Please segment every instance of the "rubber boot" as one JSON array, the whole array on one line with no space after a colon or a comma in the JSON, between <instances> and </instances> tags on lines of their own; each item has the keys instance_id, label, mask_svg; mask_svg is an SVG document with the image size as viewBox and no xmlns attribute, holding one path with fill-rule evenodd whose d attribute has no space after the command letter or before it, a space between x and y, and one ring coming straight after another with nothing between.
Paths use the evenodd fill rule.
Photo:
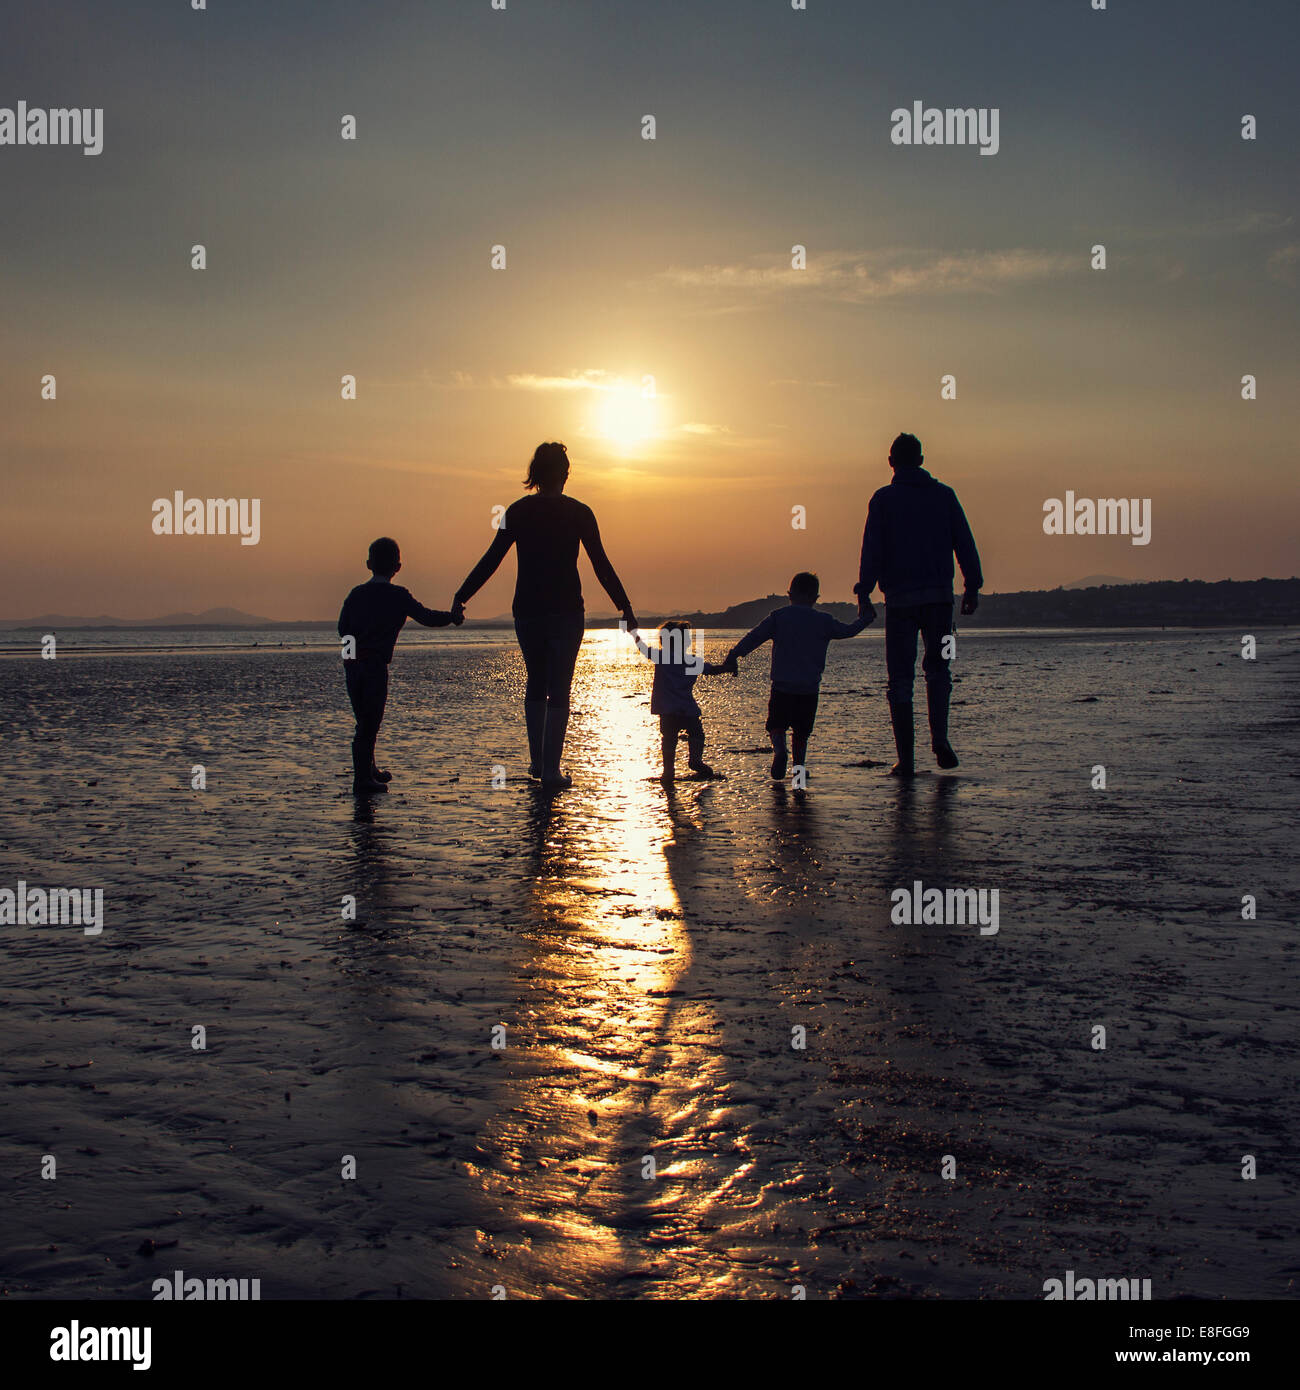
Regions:
<instances>
[{"instance_id":1,"label":"rubber boot","mask_svg":"<svg viewBox=\"0 0 1300 1390\"><path fill-rule=\"evenodd\" d=\"M542 772L543 756L543 737L546 720L547 704L546 700L524 700L525 719L530 758L528 777L539 778Z\"/></svg>"},{"instance_id":2,"label":"rubber boot","mask_svg":"<svg viewBox=\"0 0 1300 1390\"><path fill-rule=\"evenodd\" d=\"M354 739L352 749L354 774L352 790L354 795L371 795L385 793L389 790L386 783L373 777L370 772L373 764L372 747L362 746L358 740Z\"/></svg>"},{"instance_id":3,"label":"rubber boot","mask_svg":"<svg viewBox=\"0 0 1300 1390\"><path fill-rule=\"evenodd\" d=\"M914 732L913 707L910 702L906 704L889 703L890 714L898 760L891 769L889 775L899 777L911 777L915 774L914 759Z\"/></svg>"},{"instance_id":4,"label":"rubber boot","mask_svg":"<svg viewBox=\"0 0 1300 1390\"><path fill-rule=\"evenodd\" d=\"M929 723L933 749L939 768L950 769L958 767L959 761L948 740L948 726L950 689L938 690L933 684L927 683L927 696Z\"/></svg>"},{"instance_id":5,"label":"rubber boot","mask_svg":"<svg viewBox=\"0 0 1300 1390\"><path fill-rule=\"evenodd\" d=\"M545 786L559 787L571 785L571 779L562 774L560 768L569 718L569 706L567 702L561 703L551 701L547 703L545 725L542 743L542 761L541 780Z\"/></svg>"},{"instance_id":6,"label":"rubber boot","mask_svg":"<svg viewBox=\"0 0 1300 1390\"><path fill-rule=\"evenodd\" d=\"M698 776L711 779L714 775L713 769L704 762L704 751L705 741L703 735L692 736L688 735L688 765Z\"/></svg>"},{"instance_id":7,"label":"rubber boot","mask_svg":"<svg viewBox=\"0 0 1300 1390\"><path fill-rule=\"evenodd\" d=\"M791 739L791 751L793 786L797 789L805 789L809 778L809 771L807 765L807 752L808 738L792 734Z\"/></svg>"},{"instance_id":8,"label":"rubber boot","mask_svg":"<svg viewBox=\"0 0 1300 1390\"><path fill-rule=\"evenodd\" d=\"M784 731L771 731L769 735L773 749L773 758L770 771L773 780L781 780L785 778L788 766L789 755Z\"/></svg>"}]
</instances>

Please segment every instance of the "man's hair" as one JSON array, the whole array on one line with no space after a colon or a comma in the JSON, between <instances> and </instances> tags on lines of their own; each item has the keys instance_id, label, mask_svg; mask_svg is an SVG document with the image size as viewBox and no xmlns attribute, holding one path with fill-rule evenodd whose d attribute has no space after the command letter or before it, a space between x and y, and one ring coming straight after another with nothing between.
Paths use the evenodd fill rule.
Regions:
<instances>
[{"instance_id":1,"label":"man's hair","mask_svg":"<svg viewBox=\"0 0 1300 1390\"><path fill-rule=\"evenodd\" d=\"M524 484L527 489L539 489L544 486L551 486L566 479L569 471L569 462L566 447L562 442L545 442L538 445L530 462Z\"/></svg>"},{"instance_id":2,"label":"man's hair","mask_svg":"<svg viewBox=\"0 0 1300 1390\"><path fill-rule=\"evenodd\" d=\"M367 567L377 574L389 576L395 573L400 563L400 551L396 541L388 537L381 537L371 543L368 550Z\"/></svg>"},{"instance_id":3,"label":"man's hair","mask_svg":"<svg viewBox=\"0 0 1300 1390\"><path fill-rule=\"evenodd\" d=\"M900 433L892 443L889 456L891 463L895 466L907 466L918 467L922 464L923 454L920 440L914 435L909 433Z\"/></svg>"},{"instance_id":4,"label":"man's hair","mask_svg":"<svg viewBox=\"0 0 1300 1390\"><path fill-rule=\"evenodd\" d=\"M798 595L802 597L816 598L821 590L818 576L811 572L799 572L792 579L789 590L791 596Z\"/></svg>"}]
</instances>

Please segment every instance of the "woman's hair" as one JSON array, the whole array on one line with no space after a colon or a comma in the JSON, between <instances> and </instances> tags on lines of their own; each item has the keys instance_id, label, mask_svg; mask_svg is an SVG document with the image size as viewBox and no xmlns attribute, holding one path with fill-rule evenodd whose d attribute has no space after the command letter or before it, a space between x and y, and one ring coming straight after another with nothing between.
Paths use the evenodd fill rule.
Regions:
<instances>
[{"instance_id":1,"label":"woman's hair","mask_svg":"<svg viewBox=\"0 0 1300 1390\"><path fill-rule=\"evenodd\" d=\"M562 442L545 442L537 446L532 457L524 483L527 489L536 489L564 482L569 474L569 462L566 447Z\"/></svg>"}]
</instances>

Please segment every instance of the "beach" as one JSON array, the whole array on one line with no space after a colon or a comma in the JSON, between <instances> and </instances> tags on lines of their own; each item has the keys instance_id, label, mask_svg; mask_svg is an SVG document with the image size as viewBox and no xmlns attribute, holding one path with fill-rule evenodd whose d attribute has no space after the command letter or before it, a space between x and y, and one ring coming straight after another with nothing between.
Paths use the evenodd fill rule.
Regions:
<instances>
[{"instance_id":1,"label":"beach","mask_svg":"<svg viewBox=\"0 0 1300 1390\"><path fill-rule=\"evenodd\" d=\"M618 633L589 631L579 664L567 756L574 786L551 796L525 778L521 661L510 637L464 642L451 632L399 641L378 760L395 774L390 793L367 804L349 796L350 716L335 647L98 653L0 661L6 790L2 882L103 889L103 932L62 925L2 927L6 1215L0 1262L7 1297L146 1299L171 1274L261 1279L261 1298L557 1298L1042 1298L1045 1281L1075 1276L1151 1279L1154 1299L1294 1297L1297 1271L1295 834L1300 775L1294 756L1300 635L1261 630L1257 660L1243 661L1238 631L960 634L951 733L962 767L901 784L883 776L892 759L879 626L830 652L804 793L768 777L765 650L697 686L716 780L661 786L648 666ZM999 926L895 923L890 894L916 885L998 890ZM700 651L716 661L737 634L705 632ZM930 768L918 671L918 763Z\"/></svg>"}]
</instances>

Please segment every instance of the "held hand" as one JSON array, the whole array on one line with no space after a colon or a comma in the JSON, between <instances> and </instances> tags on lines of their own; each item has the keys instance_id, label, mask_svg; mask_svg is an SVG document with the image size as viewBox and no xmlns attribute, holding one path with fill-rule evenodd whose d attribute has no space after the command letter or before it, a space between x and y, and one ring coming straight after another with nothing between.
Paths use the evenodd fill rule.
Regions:
<instances>
[{"instance_id":1,"label":"held hand","mask_svg":"<svg viewBox=\"0 0 1300 1390\"><path fill-rule=\"evenodd\" d=\"M622 619L625 626L625 630L632 633L639 631L639 624L633 611L630 606L623 610L622 615Z\"/></svg>"},{"instance_id":2,"label":"held hand","mask_svg":"<svg viewBox=\"0 0 1300 1390\"><path fill-rule=\"evenodd\" d=\"M966 591L963 595L960 610L961 614L968 616L974 614L978 608L979 600L979 596L977 591Z\"/></svg>"},{"instance_id":3,"label":"held hand","mask_svg":"<svg viewBox=\"0 0 1300 1390\"><path fill-rule=\"evenodd\" d=\"M874 621L877 615L874 606L868 601L860 601L859 608L859 617L865 619L868 625Z\"/></svg>"},{"instance_id":4,"label":"held hand","mask_svg":"<svg viewBox=\"0 0 1300 1390\"><path fill-rule=\"evenodd\" d=\"M464 605L453 600L453 605L451 611L451 621L453 625L460 626L464 620Z\"/></svg>"}]
</instances>

